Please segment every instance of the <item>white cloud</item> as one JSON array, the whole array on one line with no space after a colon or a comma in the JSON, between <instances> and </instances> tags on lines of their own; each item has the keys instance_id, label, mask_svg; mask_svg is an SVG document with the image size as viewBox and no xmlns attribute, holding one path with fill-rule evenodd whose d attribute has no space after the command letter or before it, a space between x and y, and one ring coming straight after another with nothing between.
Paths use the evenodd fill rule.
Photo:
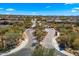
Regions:
<instances>
[{"instance_id":1,"label":"white cloud","mask_svg":"<svg viewBox=\"0 0 79 59\"><path fill-rule=\"evenodd\" d=\"M3 14L9 15L12 13L5 13Z\"/></svg>"},{"instance_id":2,"label":"white cloud","mask_svg":"<svg viewBox=\"0 0 79 59\"><path fill-rule=\"evenodd\" d=\"M2 13L1 11L0 14L4 14L8 15L12 13L4 12Z\"/></svg>"},{"instance_id":3,"label":"white cloud","mask_svg":"<svg viewBox=\"0 0 79 59\"><path fill-rule=\"evenodd\" d=\"M8 8L8 9L5 10L7 11L12 11L16 10L12 8Z\"/></svg>"},{"instance_id":4,"label":"white cloud","mask_svg":"<svg viewBox=\"0 0 79 59\"><path fill-rule=\"evenodd\" d=\"M77 10L73 10L70 12L77 12Z\"/></svg>"},{"instance_id":5,"label":"white cloud","mask_svg":"<svg viewBox=\"0 0 79 59\"><path fill-rule=\"evenodd\" d=\"M0 8L0 10L3 10L5 8Z\"/></svg>"},{"instance_id":6,"label":"white cloud","mask_svg":"<svg viewBox=\"0 0 79 59\"><path fill-rule=\"evenodd\" d=\"M70 5L75 3L65 3L65 5Z\"/></svg>"},{"instance_id":7,"label":"white cloud","mask_svg":"<svg viewBox=\"0 0 79 59\"><path fill-rule=\"evenodd\" d=\"M79 12L79 7L75 7L77 8L74 8L73 7L72 12Z\"/></svg>"},{"instance_id":8,"label":"white cloud","mask_svg":"<svg viewBox=\"0 0 79 59\"><path fill-rule=\"evenodd\" d=\"M50 8L52 6L46 6L46 8Z\"/></svg>"},{"instance_id":9,"label":"white cloud","mask_svg":"<svg viewBox=\"0 0 79 59\"><path fill-rule=\"evenodd\" d=\"M33 15L37 14L35 13L37 12L32 12Z\"/></svg>"},{"instance_id":10,"label":"white cloud","mask_svg":"<svg viewBox=\"0 0 79 59\"><path fill-rule=\"evenodd\" d=\"M75 8L73 9L79 10L79 7Z\"/></svg>"}]
</instances>

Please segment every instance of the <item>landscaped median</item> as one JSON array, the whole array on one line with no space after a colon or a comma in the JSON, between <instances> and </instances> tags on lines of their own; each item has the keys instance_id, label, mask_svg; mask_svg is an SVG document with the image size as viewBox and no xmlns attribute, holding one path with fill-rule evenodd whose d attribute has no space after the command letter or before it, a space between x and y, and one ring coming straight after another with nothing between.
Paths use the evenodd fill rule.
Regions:
<instances>
[{"instance_id":1,"label":"landscaped median","mask_svg":"<svg viewBox=\"0 0 79 59\"><path fill-rule=\"evenodd\" d=\"M56 37L52 39L52 43L55 49L55 51L59 54L57 55L69 56L74 56L74 55L64 50L60 50L59 45L56 40L59 36L60 34L61 33L57 32L57 36Z\"/></svg>"},{"instance_id":2,"label":"landscaped median","mask_svg":"<svg viewBox=\"0 0 79 59\"><path fill-rule=\"evenodd\" d=\"M29 38L28 37L27 33L28 29L23 33L23 36L22 36L24 40L20 43L20 45L13 49L4 53L0 54L2 56L9 55L17 52L25 47L28 43Z\"/></svg>"}]
</instances>

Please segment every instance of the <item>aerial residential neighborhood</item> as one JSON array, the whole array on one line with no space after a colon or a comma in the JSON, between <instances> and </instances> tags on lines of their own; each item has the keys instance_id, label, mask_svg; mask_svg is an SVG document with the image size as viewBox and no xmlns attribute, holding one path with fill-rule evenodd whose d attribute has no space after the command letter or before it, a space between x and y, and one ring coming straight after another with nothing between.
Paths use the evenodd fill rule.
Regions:
<instances>
[{"instance_id":1,"label":"aerial residential neighborhood","mask_svg":"<svg viewBox=\"0 0 79 59\"><path fill-rule=\"evenodd\" d=\"M26 4L20 4L22 3L16 4L18 3L9 4L3 3L5 4L0 4L1 5L0 8L0 56L79 56L79 16L78 9L79 11L79 6L78 2L77 4L68 4L68 5L63 3L47 4L49 3L41 4L43 3L39 4L40 3L32 4L33 3L28 4L24 3ZM76 11L75 13L71 12L72 9ZM73 7L68 7L71 6ZM5 13L8 12L7 14ZM51 7L48 7L49 6ZM56 6L58 7L55 7ZM59 7L60 6L62 7Z\"/></svg>"}]
</instances>

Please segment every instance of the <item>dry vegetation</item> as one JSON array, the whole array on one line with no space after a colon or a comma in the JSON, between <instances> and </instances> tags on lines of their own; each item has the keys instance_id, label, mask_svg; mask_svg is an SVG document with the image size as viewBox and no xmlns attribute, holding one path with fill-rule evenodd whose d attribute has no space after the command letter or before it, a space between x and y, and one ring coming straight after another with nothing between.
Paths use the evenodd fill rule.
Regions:
<instances>
[{"instance_id":1,"label":"dry vegetation","mask_svg":"<svg viewBox=\"0 0 79 59\"><path fill-rule=\"evenodd\" d=\"M57 39L57 43L58 41L59 45L62 44L66 47L64 49L69 52L75 55L79 55L79 23L66 23L68 22L64 23L60 23L52 22L51 25L51 27L57 29L55 30L59 31L60 35Z\"/></svg>"}]
</instances>

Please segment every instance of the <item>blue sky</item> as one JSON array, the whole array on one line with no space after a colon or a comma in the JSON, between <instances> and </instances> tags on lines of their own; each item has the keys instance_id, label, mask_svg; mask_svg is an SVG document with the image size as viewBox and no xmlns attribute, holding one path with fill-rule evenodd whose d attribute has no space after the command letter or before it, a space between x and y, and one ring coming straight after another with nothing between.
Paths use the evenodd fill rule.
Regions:
<instances>
[{"instance_id":1,"label":"blue sky","mask_svg":"<svg viewBox=\"0 0 79 59\"><path fill-rule=\"evenodd\" d=\"M0 14L10 14L23 15L63 15L68 16L73 15L74 16L79 15L79 4L77 3L68 3L70 4L66 3L0 3Z\"/></svg>"}]
</instances>

